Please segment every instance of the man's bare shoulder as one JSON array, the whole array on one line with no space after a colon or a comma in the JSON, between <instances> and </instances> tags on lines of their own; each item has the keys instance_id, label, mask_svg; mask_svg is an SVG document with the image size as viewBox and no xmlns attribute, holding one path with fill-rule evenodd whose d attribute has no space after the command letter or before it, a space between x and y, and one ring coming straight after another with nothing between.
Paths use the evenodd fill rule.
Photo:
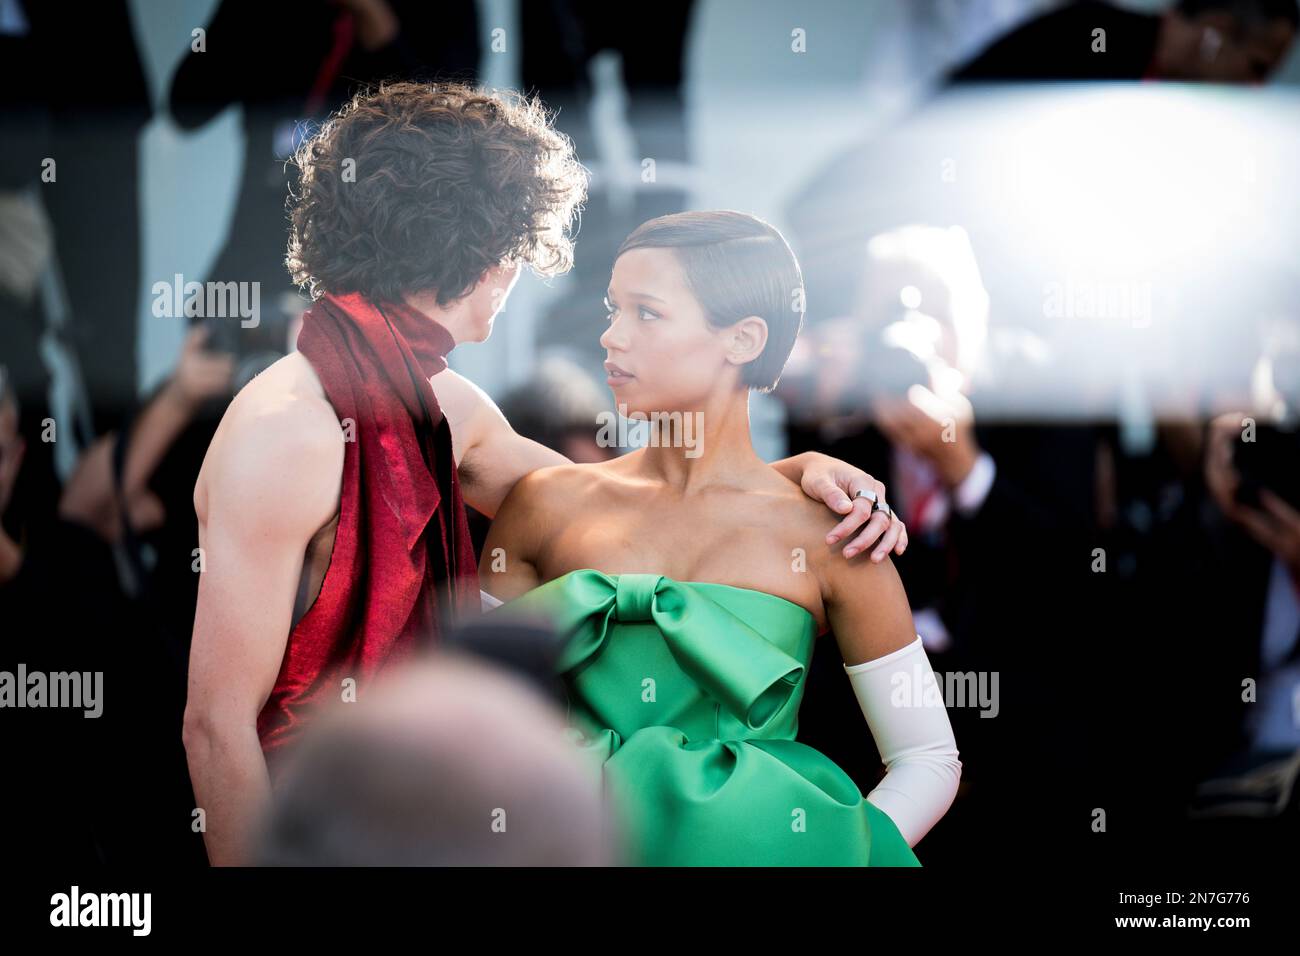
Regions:
<instances>
[{"instance_id":1,"label":"man's bare shoulder","mask_svg":"<svg viewBox=\"0 0 1300 956\"><path fill-rule=\"evenodd\" d=\"M342 428L309 363L299 353L291 353L275 363L247 384L233 399L216 433L235 451L256 449L278 458L290 458L303 453L315 461L319 458L342 460Z\"/></svg>"},{"instance_id":2,"label":"man's bare shoulder","mask_svg":"<svg viewBox=\"0 0 1300 956\"><path fill-rule=\"evenodd\" d=\"M429 378L440 408L453 426L471 421L486 410L495 409L495 405L485 391L466 377L449 367Z\"/></svg>"},{"instance_id":3,"label":"man's bare shoulder","mask_svg":"<svg viewBox=\"0 0 1300 956\"><path fill-rule=\"evenodd\" d=\"M323 520L328 520L337 504L344 454L343 430L309 363L297 353L290 353L249 382L230 403L212 440L196 485L196 507L205 507L214 491L244 501L251 509L263 504L272 509L289 504L295 514L325 512Z\"/></svg>"}]
</instances>

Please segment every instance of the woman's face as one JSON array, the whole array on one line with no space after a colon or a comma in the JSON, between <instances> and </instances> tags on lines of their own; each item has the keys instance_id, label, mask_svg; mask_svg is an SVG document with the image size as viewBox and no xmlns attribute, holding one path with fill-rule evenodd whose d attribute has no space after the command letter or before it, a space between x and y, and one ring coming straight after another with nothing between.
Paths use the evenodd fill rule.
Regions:
<instances>
[{"instance_id":1,"label":"woman's face","mask_svg":"<svg viewBox=\"0 0 1300 956\"><path fill-rule=\"evenodd\" d=\"M737 387L744 366L728 359L729 343L733 343L736 326L716 330L707 323L704 311L689 289L675 255L669 249L644 248L627 251L616 260L606 297L609 325L599 339L607 352L606 373L614 373L613 365L628 375L611 374L608 381L623 414L700 409L709 395L723 389Z\"/></svg>"}]
</instances>

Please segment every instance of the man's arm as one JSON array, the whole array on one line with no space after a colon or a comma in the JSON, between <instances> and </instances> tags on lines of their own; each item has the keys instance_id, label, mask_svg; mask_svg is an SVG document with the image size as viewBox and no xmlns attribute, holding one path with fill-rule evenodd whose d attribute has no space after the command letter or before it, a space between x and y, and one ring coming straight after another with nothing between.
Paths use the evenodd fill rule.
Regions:
<instances>
[{"instance_id":1,"label":"man's arm","mask_svg":"<svg viewBox=\"0 0 1300 956\"><path fill-rule=\"evenodd\" d=\"M561 454L516 433L487 393L449 368L430 379L452 432L455 457L468 479L461 486L467 503L488 517L493 517L509 492L522 477L542 467L571 463ZM880 561L891 551L901 556L909 543L903 520L871 512L871 499L849 497L860 489L873 493L887 503L886 486L867 473L844 462L816 452L807 452L772 463L771 467L803 489L805 493L843 517L827 536L828 545L848 537L861 527L861 531L842 552L848 558L877 544L871 560Z\"/></svg>"},{"instance_id":2,"label":"man's arm","mask_svg":"<svg viewBox=\"0 0 1300 956\"><path fill-rule=\"evenodd\" d=\"M206 817L205 842L212 865L240 864L249 859L250 842L269 804L270 783L255 724L282 664L306 547L313 534L331 519L337 506L344 450L339 424L324 405L296 399L268 413L259 413L237 397L210 448L194 494L203 560L190 658L188 693L183 738L196 800Z\"/></svg>"},{"instance_id":3,"label":"man's arm","mask_svg":"<svg viewBox=\"0 0 1300 956\"><path fill-rule=\"evenodd\" d=\"M516 433L494 402L483 390L451 369L446 369L430 380L452 433L455 458L458 466L463 469L462 492L467 503L489 518L495 517L507 495L521 478L541 468L571 463L565 456Z\"/></svg>"},{"instance_id":4,"label":"man's arm","mask_svg":"<svg viewBox=\"0 0 1300 956\"><path fill-rule=\"evenodd\" d=\"M188 333L176 371L145 405L125 438L125 451L121 479L121 497L126 503L128 524L137 532L156 529L166 518L163 502L149 489L149 481L178 437L191 422L203 400L228 392L234 365L232 356L209 353L203 347L209 334L206 326L196 325ZM123 516L119 513L118 479L115 473L114 456L118 433L112 432L98 439L82 455L61 496L59 505L61 517L89 526L104 540L115 543L121 537Z\"/></svg>"},{"instance_id":5,"label":"man's arm","mask_svg":"<svg viewBox=\"0 0 1300 956\"><path fill-rule=\"evenodd\" d=\"M235 360L229 354L211 353L204 348L210 334L208 326L196 325L187 334L175 373L157 392L132 426L123 463L122 493L129 510L128 518L137 530L149 530L164 519L162 505L149 489L149 482L177 438L189 425L204 401L220 395L229 395Z\"/></svg>"}]
</instances>

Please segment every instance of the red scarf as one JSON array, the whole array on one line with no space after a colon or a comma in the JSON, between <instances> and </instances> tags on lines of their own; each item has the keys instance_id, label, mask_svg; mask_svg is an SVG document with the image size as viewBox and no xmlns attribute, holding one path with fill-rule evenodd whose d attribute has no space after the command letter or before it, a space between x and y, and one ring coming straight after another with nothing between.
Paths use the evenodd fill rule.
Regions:
<instances>
[{"instance_id":1,"label":"red scarf","mask_svg":"<svg viewBox=\"0 0 1300 956\"><path fill-rule=\"evenodd\" d=\"M340 699L342 678L353 677L359 688L381 668L439 641L445 620L481 610L475 555L456 473L450 430L428 379L447 367L446 355L456 344L446 327L405 304L374 303L358 294L323 297L305 315L297 347L313 366L344 430L345 444L339 519L330 563L318 597L290 634L279 678L257 722L263 749L268 752L296 734L305 708L319 699Z\"/></svg>"}]
</instances>

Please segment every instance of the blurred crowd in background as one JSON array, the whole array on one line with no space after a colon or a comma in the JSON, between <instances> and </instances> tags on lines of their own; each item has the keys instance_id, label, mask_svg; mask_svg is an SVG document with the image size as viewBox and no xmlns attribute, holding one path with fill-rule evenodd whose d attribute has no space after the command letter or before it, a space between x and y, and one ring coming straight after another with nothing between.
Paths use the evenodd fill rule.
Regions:
<instances>
[{"instance_id":1,"label":"blurred crowd in background","mask_svg":"<svg viewBox=\"0 0 1300 956\"><path fill-rule=\"evenodd\" d=\"M956 34L961 61L926 60L926 94L897 82L890 125L855 135L859 107L845 108L842 147L816 159L816 172L770 208L745 208L779 226L800 258L809 294L804 331L768 409L769 448L832 454L884 480L912 542L896 563L935 672L997 674L997 711L949 704L965 770L957 803L921 848L926 865L944 866L1006 834L1041 852L1135 853L1191 840L1267 853L1296 828L1300 730L1300 268L1296 262L1300 98L1286 81L1298 17L1293 0L1194 0L1178 5L881 3L881 43ZM237 106L245 153L228 171L236 201L204 281L257 283L262 321L253 329L226 318L140 316L141 288L173 275L142 276L141 131L155 116L139 49L147 5L105 0L78 10L70 31L60 2L0 1L0 669L103 671L107 701L102 719L16 711L3 718L15 735L0 831L22 833L39 852L104 863L204 863L180 734L198 578L193 486L216 423L238 387L292 347L305 302L284 270L288 157L304 134L362 85L388 78L482 80L498 7L464 0L221 1L203 21L203 50L188 31L162 107L178 129L195 132ZM527 374L490 389L515 430L582 462L623 453L595 440L610 398L600 382L602 299L616 245L641 221L701 205L702 162L690 149L690 61L748 38L698 32L719 3L665 0L644 18L586 0L528 0L514 9L520 87L540 96L595 171L572 272L545 295L513 301L497 324L529 328ZM474 723L517 755L491 771L562 805L569 777L532 766L557 690L548 684L548 657L517 634L498 634L493 654L453 655L393 687L390 708L317 750L268 837L266 862L464 862L435 846L404 841L394 793L311 785L353 767L358 781L389 779L425 759L438 776L409 775L408 808L455 797L430 779L484 787L490 768L455 763L435 729ZM814 657L799 738L834 758L867 793L883 769L830 644ZM616 52L630 154L655 159L652 181L605 165L592 61ZM170 374L141 388L141 330L169 320L189 324ZM572 835L526 843L529 862L598 862L602 850ZM759 56L785 56L800 18L777 4L756 5L774 32ZM992 144L1021 155L1015 183L987 178ZM386 751L385 721L428 728L427 739ZM743 122L764 125L764 89L750 92ZM718 160L748 171L767 159L740 149ZM1099 57L1076 39L1101 27L1111 52ZM1097 807L1116 840L1095 841ZM389 835L368 831L382 803ZM1074 126L1051 127L1066 107ZM489 519L473 515L479 544Z\"/></svg>"}]
</instances>

